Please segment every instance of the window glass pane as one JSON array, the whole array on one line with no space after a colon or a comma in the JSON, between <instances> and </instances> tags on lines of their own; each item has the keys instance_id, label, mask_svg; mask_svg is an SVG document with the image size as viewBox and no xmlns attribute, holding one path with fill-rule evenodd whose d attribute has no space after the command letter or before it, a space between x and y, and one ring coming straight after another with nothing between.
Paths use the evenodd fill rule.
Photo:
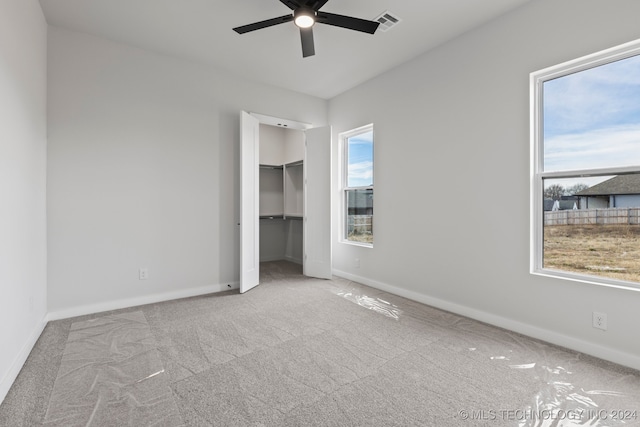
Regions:
<instances>
[{"instance_id":1,"label":"window glass pane","mask_svg":"<svg viewBox=\"0 0 640 427\"><path fill-rule=\"evenodd\" d=\"M346 190L347 219L346 224L346 232L347 240L364 243L373 243L373 189L367 189L365 190Z\"/></svg>"},{"instance_id":2,"label":"window glass pane","mask_svg":"<svg viewBox=\"0 0 640 427\"><path fill-rule=\"evenodd\" d=\"M640 165L640 56L635 56L543 82L543 148L544 152L543 167L544 171L552 171L603 168Z\"/></svg>"},{"instance_id":3,"label":"window glass pane","mask_svg":"<svg viewBox=\"0 0 640 427\"><path fill-rule=\"evenodd\" d=\"M364 187L373 185L373 131L370 131L348 138L347 143L347 157L348 161L347 168L347 187Z\"/></svg>"},{"instance_id":4,"label":"window glass pane","mask_svg":"<svg viewBox=\"0 0 640 427\"><path fill-rule=\"evenodd\" d=\"M640 283L640 174L582 178L544 179L543 228L543 268L604 277Z\"/></svg>"}]
</instances>

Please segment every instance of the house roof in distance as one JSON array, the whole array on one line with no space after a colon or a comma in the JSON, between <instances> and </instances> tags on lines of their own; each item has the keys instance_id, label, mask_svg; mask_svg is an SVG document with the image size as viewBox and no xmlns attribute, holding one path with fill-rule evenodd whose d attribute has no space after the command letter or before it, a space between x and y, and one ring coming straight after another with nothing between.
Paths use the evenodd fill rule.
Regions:
<instances>
[{"instance_id":1,"label":"house roof in distance","mask_svg":"<svg viewBox=\"0 0 640 427\"><path fill-rule=\"evenodd\" d=\"M640 194L640 174L629 174L627 175L619 175L612 178L601 183L579 192L575 195L582 196L600 196L617 195Z\"/></svg>"}]
</instances>

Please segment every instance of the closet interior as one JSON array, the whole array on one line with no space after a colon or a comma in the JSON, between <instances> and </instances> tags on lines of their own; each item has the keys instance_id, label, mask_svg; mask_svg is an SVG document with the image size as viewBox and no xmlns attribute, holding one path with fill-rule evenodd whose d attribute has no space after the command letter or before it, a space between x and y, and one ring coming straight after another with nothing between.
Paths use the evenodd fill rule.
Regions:
<instances>
[{"instance_id":1,"label":"closet interior","mask_svg":"<svg viewBox=\"0 0 640 427\"><path fill-rule=\"evenodd\" d=\"M259 232L259 246L260 262L285 260L303 265L303 225L304 207L303 176L305 144L305 136L303 131L264 124L260 124L259 131Z\"/></svg>"}]
</instances>

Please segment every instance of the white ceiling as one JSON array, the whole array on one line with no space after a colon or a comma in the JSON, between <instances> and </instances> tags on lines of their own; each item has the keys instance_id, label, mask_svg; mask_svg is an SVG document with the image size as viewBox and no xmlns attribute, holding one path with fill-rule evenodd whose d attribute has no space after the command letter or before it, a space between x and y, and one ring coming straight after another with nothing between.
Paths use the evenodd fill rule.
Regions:
<instances>
[{"instance_id":1,"label":"white ceiling","mask_svg":"<svg viewBox=\"0 0 640 427\"><path fill-rule=\"evenodd\" d=\"M249 79L328 99L349 89L422 53L531 0L329 0L322 11L372 20L388 9L401 18L403 22L388 31L371 35L320 24L314 26L316 56L302 58L300 37L297 27L291 22L240 35L231 30L235 27L287 14L290 10L278 0L40 0L47 22L51 25L91 34L152 51L194 61L205 63Z\"/></svg>"}]
</instances>

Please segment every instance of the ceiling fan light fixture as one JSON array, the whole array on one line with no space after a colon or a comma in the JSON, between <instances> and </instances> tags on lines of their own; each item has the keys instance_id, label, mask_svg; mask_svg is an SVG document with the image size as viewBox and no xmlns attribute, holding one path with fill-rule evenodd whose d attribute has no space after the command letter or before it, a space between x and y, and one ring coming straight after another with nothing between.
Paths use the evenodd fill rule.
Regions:
<instances>
[{"instance_id":1,"label":"ceiling fan light fixture","mask_svg":"<svg viewBox=\"0 0 640 427\"><path fill-rule=\"evenodd\" d=\"M314 26L316 16L314 11L310 9L304 8L299 8L294 11L294 24L300 28L308 28Z\"/></svg>"}]
</instances>

